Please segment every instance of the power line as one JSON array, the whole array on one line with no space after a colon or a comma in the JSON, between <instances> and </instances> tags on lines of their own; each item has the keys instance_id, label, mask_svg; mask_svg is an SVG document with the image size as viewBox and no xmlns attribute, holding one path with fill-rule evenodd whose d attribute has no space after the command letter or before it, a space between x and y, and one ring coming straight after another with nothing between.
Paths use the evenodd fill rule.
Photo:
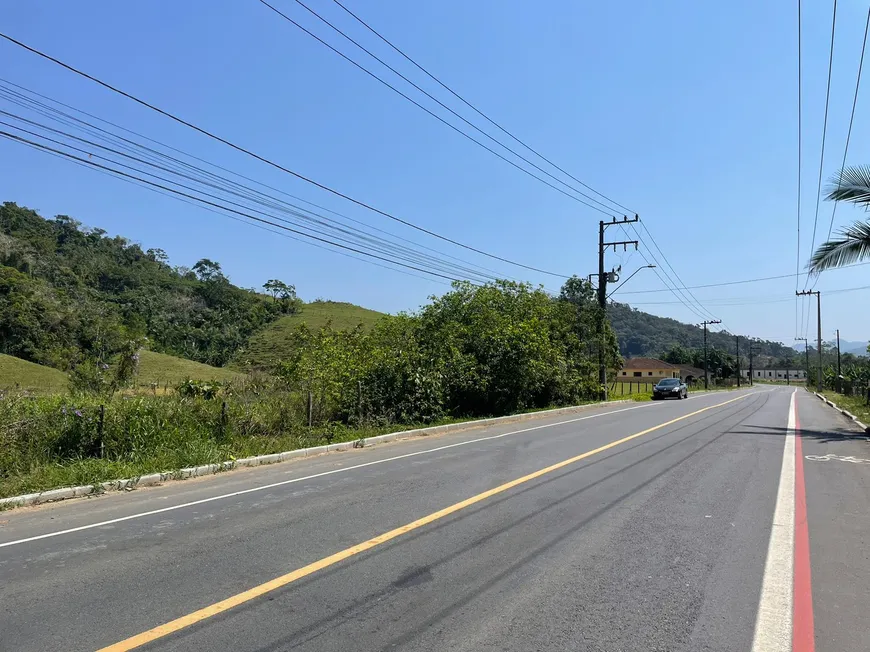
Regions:
<instances>
[{"instance_id":1,"label":"power line","mask_svg":"<svg viewBox=\"0 0 870 652\"><path fill-rule=\"evenodd\" d=\"M703 313L699 313L697 309L682 296L677 292L660 272L660 264L651 268L654 273L659 280L673 295L676 298L691 312L703 320L707 318ZM638 252L647 265L651 265L650 261L639 247ZM639 241L640 235L630 222L629 224ZM620 224L620 228L629 240L631 236L626 231L624 227ZM649 251L650 255L657 263L659 262L655 257L652 251Z\"/></svg>"},{"instance_id":2,"label":"power line","mask_svg":"<svg viewBox=\"0 0 870 652\"><path fill-rule=\"evenodd\" d=\"M647 246L647 251L657 266L652 269L658 279L662 282L681 303L695 315L702 320L707 319L709 311L699 310L679 287L678 283L668 278L668 272L663 268L663 264L655 255L652 249ZM632 231L639 241L643 242L642 236L634 226L633 224L628 224ZM639 249L643 259L649 264L647 259ZM663 255L660 249L658 254ZM624 227L622 232L626 233ZM662 268L660 273L659 268ZM673 268L671 270L673 274Z\"/></svg>"},{"instance_id":3,"label":"power line","mask_svg":"<svg viewBox=\"0 0 870 652\"><path fill-rule=\"evenodd\" d=\"M515 156L557 182L597 204L605 210L595 209L607 215L612 215L614 209L565 182L526 158L467 119L442 102L347 34L301 1L302 0L294 0L302 7L329 27L387 68L427 97L488 139L502 147ZM307 30L291 19L286 16L264 0L259 1L307 33L313 35ZM385 82L384 83L392 89L397 90ZM377 76L371 75L382 81Z\"/></svg>"},{"instance_id":4,"label":"power line","mask_svg":"<svg viewBox=\"0 0 870 652\"><path fill-rule=\"evenodd\" d=\"M584 205L608 216L613 216L614 210L604 210L580 199L543 179L502 155L441 117L392 85L297 22L264 0L258 0L264 5L283 18L353 65L442 123L510 165L568 197ZM509 151L536 167L540 168L487 134L432 96L345 34L303 4L301 5L340 34L362 49L420 91L449 111ZM598 201L574 189L557 178L553 177L558 182L587 197L593 201ZM554 176L543 170L541 171L550 176Z\"/></svg>"},{"instance_id":5,"label":"power line","mask_svg":"<svg viewBox=\"0 0 870 652\"><path fill-rule=\"evenodd\" d=\"M640 224L649 237L654 246L661 256L667 266L674 275L676 281L680 284L681 290L685 290L688 295L692 300L702 311L715 318L717 317L703 306L686 286L666 257L645 224L645 222L641 219Z\"/></svg>"},{"instance_id":6,"label":"power line","mask_svg":"<svg viewBox=\"0 0 870 652\"><path fill-rule=\"evenodd\" d=\"M797 158L798 164L797 193L797 241L796 264L796 273L800 271L801 254L800 239L801 205L802 155L802 31L802 23L801 12L802 0L797 0L797 29L798 63L798 153ZM803 321L803 303L797 293L795 299L795 338L800 334L799 329ZM799 284L799 279L796 274L795 284L795 291L797 292ZM800 322L798 318L798 306L799 302L801 306L801 313Z\"/></svg>"},{"instance_id":7,"label":"power line","mask_svg":"<svg viewBox=\"0 0 870 652\"><path fill-rule=\"evenodd\" d=\"M803 272L796 274L787 274L734 281L725 282L691 286L686 286L686 289L701 289L759 282L790 278L807 275L809 272ZM620 295L630 295L668 292L668 289L651 289L647 290L620 291ZM870 265L870 261L844 266L844 268L866 265Z\"/></svg>"},{"instance_id":8,"label":"power line","mask_svg":"<svg viewBox=\"0 0 870 652\"><path fill-rule=\"evenodd\" d=\"M477 282L486 282L494 279L485 277L453 267L433 258L421 256L412 250L395 250L369 238L363 238L363 243L358 239L350 239L273 215L269 213L202 191L174 180L166 178L88 151L7 123L0 120L0 125L10 126L23 132L87 155L89 159L95 158L109 162L127 169L179 187L212 199L257 213L266 217L305 229L304 235L308 236L311 232L356 246L365 248L396 259L427 266L426 272L434 271L447 273L452 279L465 278ZM126 157L147 165L149 163L135 157ZM336 229L342 233L354 236L356 235L344 229ZM154 165L153 167L172 173L170 169ZM91 143L97 147L117 153L113 150ZM190 178L186 175L178 175Z\"/></svg>"},{"instance_id":9,"label":"power line","mask_svg":"<svg viewBox=\"0 0 870 652\"><path fill-rule=\"evenodd\" d=\"M489 281L495 278L453 263L447 263L403 246L398 246L378 238L374 238L357 229L349 229L322 220L318 220L298 211L283 209L279 206L274 208L292 216L303 219L355 238L351 240L290 220L193 188L177 181L156 175L138 168L125 165L114 160L45 136L21 127L0 120L0 124L11 127L23 132L100 159L178 186L247 210L324 235L335 238L340 241L357 244L406 261L424 264L447 273L460 273L476 281ZM5 115L34 126L137 162L230 194L245 199L245 195L191 175L160 165L145 160L41 124L1 110L0 115ZM267 207L272 207L266 202L256 200L252 200Z\"/></svg>"},{"instance_id":10,"label":"power line","mask_svg":"<svg viewBox=\"0 0 870 652\"><path fill-rule=\"evenodd\" d=\"M266 158L152 104L95 77L1 32L0 37L26 50L58 65L111 91L123 96L172 120L251 157L332 194L395 221L444 241L496 260L532 271L561 278L569 278L569 276L523 264L476 248L447 237L381 210L303 175Z\"/></svg>"},{"instance_id":11,"label":"power line","mask_svg":"<svg viewBox=\"0 0 870 652\"><path fill-rule=\"evenodd\" d=\"M829 106L833 58L834 50L837 0L833 0L833 6L829 62L827 78L826 98L824 116L817 190L817 194L813 227L813 233L811 241L810 254L812 255L814 248L820 204L823 171ZM809 285L809 276L805 281L804 290Z\"/></svg>"},{"instance_id":12,"label":"power line","mask_svg":"<svg viewBox=\"0 0 870 652\"><path fill-rule=\"evenodd\" d=\"M366 263L383 269L443 285L450 286L451 284L443 280L422 276L406 270L393 267L360 257L348 252L334 249L296 237L288 233L277 231L261 224L251 222L232 215L226 214L212 208L200 205L188 200L140 183L135 180L117 176L110 172L92 167L79 161L71 160L57 153L45 151L46 154L108 177L136 186L194 207L241 223L297 242Z\"/></svg>"},{"instance_id":13,"label":"power line","mask_svg":"<svg viewBox=\"0 0 870 652\"><path fill-rule=\"evenodd\" d=\"M288 203L186 162L106 130L98 126L9 88L4 88L1 84L6 84L100 122L214 168L272 191L314 207L348 221L398 240L465 264L483 271L498 274L495 270L471 263L455 256L397 235L312 202L226 168L87 112L49 97L10 81L0 78L0 97L5 97L9 101L61 123L79 129L96 137L105 139L132 152L132 147L144 151L146 156L152 155L179 165L235 187L324 219L330 219L313 211Z\"/></svg>"},{"instance_id":14,"label":"power line","mask_svg":"<svg viewBox=\"0 0 870 652\"><path fill-rule=\"evenodd\" d=\"M765 304L770 303L776 303L791 302L791 296L783 298L782 295L774 295L770 297L731 297L714 300L710 303L724 307L734 307L752 305L758 305L760 301ZM832 290L824 292L827 295L833 295L865 290L870 289L870 285ZM657 301L653 302L634 302L625 305L676 305L683 302L678 301Z\"/></svg>"},{"instance_id":15,"label":"power line","mask_svg":"<svg viewBox=\"0 0 870 652\"><path fill-rule=\"evenodd\" d=\"M463 103L498 129L541 159L570 178L577 183L623 210L632 213L636 212L619 203L583 182L540 153L481 111L434 75L377 31L338 0L332 0L341 8L376 36L417 68Z\"/></svg>"},{"instance_id":16,"label":"power line","mask_svg":"<svg viewBox=\"0 0 870 652\"><path fill-rule=\"evenodd\" d=\"M868 29L870 29L870 9L868 9L868 14L864 34L860 59L858 69L856 83L847 136L845 143L844 152L837 184L837 191L839 191L842 178L842 172L845 168L855 114L860 85L863 65L868 37ZM837 208L839 202L834 201L832 211L829 227L826 239L830 239L832 229ZM818 276L813 285L813 289L818 281Z\"/></svg>"},{"instance_id":17,"label":"power line","mask_svg":"<svg viewBox=\"0 0 870 652\"><path fill-rule=\"evenodd\" d=\"M222 205L136 176L47 146L4 131L0 131L0 136L45 151L55 153L75 161L131 179L139 182L209 206L233 213L251 220L276 227L314 240L390 263L449 280L460 280L453 277L411 265L395 261L388 258L323 238L230 208Z\"/></svg>"}]
</instances>

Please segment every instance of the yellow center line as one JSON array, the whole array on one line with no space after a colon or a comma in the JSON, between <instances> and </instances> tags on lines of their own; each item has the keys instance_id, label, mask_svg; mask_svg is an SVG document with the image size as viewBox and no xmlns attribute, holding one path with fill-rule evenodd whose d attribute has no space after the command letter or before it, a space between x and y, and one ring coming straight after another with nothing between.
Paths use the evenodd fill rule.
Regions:
<instances>
[{"instance_id":1,"label":"yellow center line","mask_svg":"<svg viewBox=\"0 0 870 652\"><path fill-rule=\"evenodd\" d=\"M513 480L444 508L407 524L345 549L247 590L99 650L97 652L119 652L132 650L220 614L345 560L474 505L496 495L592 456L699 414L737 401L757 393L753 392L690 413L633 434Z\"/></svg>"}]
</instances>

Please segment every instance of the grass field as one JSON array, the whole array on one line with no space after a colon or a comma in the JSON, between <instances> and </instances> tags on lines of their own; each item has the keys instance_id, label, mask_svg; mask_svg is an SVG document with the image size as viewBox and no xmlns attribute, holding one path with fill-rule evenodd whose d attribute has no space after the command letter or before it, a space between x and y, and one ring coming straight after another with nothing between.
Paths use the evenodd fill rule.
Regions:
<instances>
[{"instance_id":1,"label":"grass field","mask_svg":"<svg viewBox=\"0 0 870 652\"><path fill-rule=\"evenodd\" d=\"M304 323L311 329L317 330L331 323L333 328L340 330L353 329L362 323L363 329L370 329L384 314L347 303L327 301L316 301L304 305L300 313L284 317L267 326L251 338L245 351L238 355L232 366L238 369L271 367L277 360L289 357L291 342L290 334L299 325Z\"/></svg>"},{"instance_id":2,"label":"grass field","mask_svg":"<svg viewBox=\"0 0 870 652\"><path fill-rule=\"evenodd\" d=\"M8 389L26 391L43 394L62 392L67 390L68 379L66 374L58 370L30 362L8 355L0 354L0 389Z\"/></svg>"},{"instance_id":3,"label":"grass field","mask_svg":"<svg viewBox=\"0 0 870 652\"><path fill-rule=\"evenodd\" d=\"M161 388L167 385L171 387L189 378L195 380L207 380L230 381L240 378L244 375L230 369L214 367L182 358L145 350L140 353L139 373L135 382L138 387L147 387L155 383Z\"/></svg>"},{"instance_id":4,"label":"grass field","mask_svg":"<svg viewBox=\"0 0 870 652\"><path fill-rule=\"evenodd\" d=\"M154 383L158 388L173 387L186 379L230 381L242 378L243 374L229 369L219 368L164 354L148 351L141 351L139 373L134 382L136 390L152 387ZM60 370L30 362L11 356L0 354L0 389L27 391L40 394L51 394L67 392L68 387L68 375Z\"/></svg>"}]
</instances>

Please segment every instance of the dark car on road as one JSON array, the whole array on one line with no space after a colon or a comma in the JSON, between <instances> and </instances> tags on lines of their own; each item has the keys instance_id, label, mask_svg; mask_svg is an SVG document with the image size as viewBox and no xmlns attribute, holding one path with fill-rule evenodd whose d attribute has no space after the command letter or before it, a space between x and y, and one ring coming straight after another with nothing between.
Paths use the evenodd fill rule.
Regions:
<instances>
[{"instance_id":1,"label":"dark car on road","mask_svg":"<svg viewBox=\"0 0 870 652\"><path fill-rule=\"evenodd\" d=\"M667 378L661 380L654 386L652 398L656 400L667 398L675 398L680 399L687 398L688 392L687 385L678 378Z\"/></svg>"}]
</instances>

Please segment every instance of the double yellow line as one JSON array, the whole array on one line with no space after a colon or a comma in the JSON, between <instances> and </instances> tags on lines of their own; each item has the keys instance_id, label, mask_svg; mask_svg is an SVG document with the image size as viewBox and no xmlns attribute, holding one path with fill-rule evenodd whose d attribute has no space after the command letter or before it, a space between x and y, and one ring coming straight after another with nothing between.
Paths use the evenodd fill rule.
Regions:
<instances>
[{"instance_id":1,"label":"double yellow line","mask_svg":"<svg viewBox=\"0 0 870 652\"><path fill-rule=\"evenodd\" d=\"M244 604L305 577L388 542L403 535L423 527L513 488L630 441L707 411L727 405L757 393L753 392L701 409L633 434L513 480L444 508L407 524L340 551L293 571L203 608L99 650L98 652L121 652L135 649Z\"/></svg>"}]
</instances>

